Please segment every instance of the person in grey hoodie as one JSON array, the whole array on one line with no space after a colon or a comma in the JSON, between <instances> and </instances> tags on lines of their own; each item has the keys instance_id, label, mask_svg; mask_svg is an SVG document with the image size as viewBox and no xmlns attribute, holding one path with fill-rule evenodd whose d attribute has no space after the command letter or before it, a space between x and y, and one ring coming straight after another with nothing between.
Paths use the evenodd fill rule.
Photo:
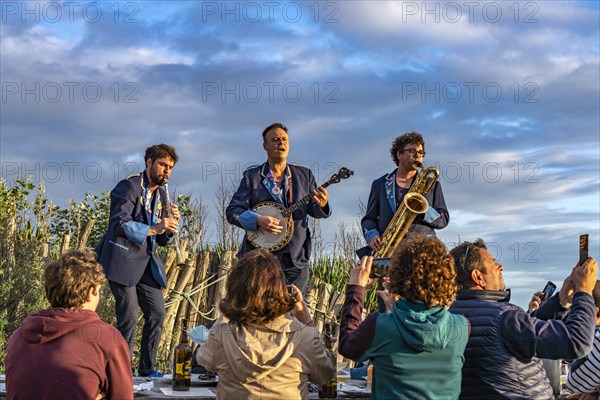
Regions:
<instances>
[{"instance_id":1,"label":"person in grey hoodie","mask_svg":"<svg viewBox=\"0 0 600 400\"><path fill-rule=\"evenodd\" d=\"M466 318L448 312L447 307L453 302L457 288L455 277L454 261L441 241L434 237L427 237L422 234L405 238L396 249L390 261L389 280L388 288L393 296L400 296L392 305L389 313L371 313L362 321L364 299L373 257L363 257L359 265L352 270L346 292L346 298L341 316L339 353L355 361L373 360L373 375L372 399L457 399L460 392L461 374L464 358L463 354L468 340L468 323Z\"/></svg>"},{"instance_id":2,"label":"person in grey hoodie","mask_svg":"<svg viewBox=\"0 0 600 400\"><path fill-rule=\"evenodd\" d=\"M335 374L335 368L331 362L321 336L315 328L300 290L292 285L293 294L289 294L284 274L276 257L266 250L257 249L243 255L230 270L226 283L227 295L218 306L223 315L211 328L207 342L196 353L196 361L209 371L219 373L219 384L217 390L217 399L308 399L308 382L322 384L330 380Z\"/></svg>"}]
</instances>

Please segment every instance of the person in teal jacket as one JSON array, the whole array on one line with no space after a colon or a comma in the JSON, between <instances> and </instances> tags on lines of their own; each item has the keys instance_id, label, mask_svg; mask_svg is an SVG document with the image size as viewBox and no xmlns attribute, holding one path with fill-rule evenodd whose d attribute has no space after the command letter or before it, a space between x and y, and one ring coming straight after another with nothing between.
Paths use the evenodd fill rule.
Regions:
<instances>
[{"instance_id":1,"label":"person in teal jacket","mask_svg":"<svg viewBox=\"0 0 600 400\"><path fill-rule=\"evenodd\" d=\"M373 375L372 399L457 399L460 393L464 352L469 336L468 320L462 316L449 313L447 308L454 300L457 289L454 261L440 240L432 236L416 235L404 239L395 251L390 262L388 293L379 294L387 297L390 308L387 313L373 312L361 323L366 287L368 283L373 257L363 257L360 262L351 272L341 319L339 349L340 354L355 361L371 360L374 366Z\"/></svg>"}]
</instances>

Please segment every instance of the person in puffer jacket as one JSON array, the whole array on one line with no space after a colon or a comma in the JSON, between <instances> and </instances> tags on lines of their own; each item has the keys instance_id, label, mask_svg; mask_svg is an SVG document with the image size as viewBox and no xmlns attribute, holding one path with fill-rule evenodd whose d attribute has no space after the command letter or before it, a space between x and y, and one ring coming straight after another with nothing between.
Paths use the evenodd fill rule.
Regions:
<instances>
[{"instance_id":1,"label":"person in puffer jacket","mask_svg":"<svg viewBox=\"0 0 600 400\"><path fill-rule=\"evenodd\" d=\"M484 240L479 239L473 243L463 242L449 252L454 258L457 271L457 281L461 289L457 294L457 299L450 308L451 313L463 315L470 320L471 332L465 353L465 362L463 368L461 399L554 399L552 388L540 359L574 359L582 357L591 350L594 333L595 307L591 294L595 284L598 267L595 259L589 257L583 265L576 265L565 280L560 292L549 299L531 315L519 307L510 303L510 291L506 290L502 275L503 267L487 250ZM569 315L562 320L569 308Z\"/></svg>"}]
</instances>

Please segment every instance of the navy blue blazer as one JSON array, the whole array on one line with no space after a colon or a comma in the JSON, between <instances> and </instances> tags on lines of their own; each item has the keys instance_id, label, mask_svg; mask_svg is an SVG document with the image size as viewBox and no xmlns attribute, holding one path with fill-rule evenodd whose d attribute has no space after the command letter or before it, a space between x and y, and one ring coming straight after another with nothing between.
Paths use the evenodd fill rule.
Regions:
<instances>
[{"instance_id":1,"label":"navy blue blazer","mask_svg":"<svg viewBox=\"0 0 600 400\"><path fill-rule=\"evenodd\" d=\"M110 214L107 232L95 249L98 256L98 262L102 265L107 279L125 286L130 287L138 284L150 261L153 277L162 287L166 287L166 275L162 261L156 253L157 246L166 246L170 241L173 235L166 232L160 235L152 236L146 236L150 226L157 224L149 220L149 216L144 206L143 190L149 184L146 172L129 176L119 182L110 194ZM152 215L159 219L166 215L167 200L164 188L158 187L158 197L154 204Z\"/></svg>"},{"instance_id":2,"label":"navy blue blazer","mask_svg":"<svg viewBox=\"0 0 600 400\"><path fill-rule=\"evenodd\" d=\"M243 177L226 210L226 217L229 222L243 229L253 231L257 231L257 214L249 209L261 201L275 201L281 204L281 199L271 193L267 186L266 177L270 170L268 162L258 166L252 167L244 171ZM274 254L280 257L282 253L289 252L293 264L298 268L304 268L308 263L311 253L311 239L308 224L308 215L317 218L327 218L332 213L328 202L323 209L312 198L308 203L304 205L294 212L292 216L294 229L291 241L288 245ZM292 205L306 196L317 186L313 175L309 168L288 164L292 180ZM238 257L256 248L250 243L245 234Z\"/></svg>"},{"instance_id":3,"label":"navy blue blazer","mask_svg":"<svg viewBox=\"0 0 600 400\"><path fill-rule=\"evenodd\" d=\"M396 187L395 179L396 169L392 173L384 175L373 182L368 200L366 213L361 221L361 226L368 245L374 236L381 236L396 212L396 197L395 199ZM434 185L431 190L424 194L429 204L439 215L435 220L431 220L431 213L418 215L409 229L409 232L420 233L431 235L435 235L435 229L440 229L445 228L448 224L450 219L442 190L441 184L438 180Z\"/></svg>"}]
</instances>

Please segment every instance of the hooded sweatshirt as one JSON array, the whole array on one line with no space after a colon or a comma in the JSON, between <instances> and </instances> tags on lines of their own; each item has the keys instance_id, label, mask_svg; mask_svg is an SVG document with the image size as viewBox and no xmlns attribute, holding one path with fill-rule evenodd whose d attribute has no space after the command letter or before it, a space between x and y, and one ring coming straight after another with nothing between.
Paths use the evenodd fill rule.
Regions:
<instances>
[{"instance_id":1,"label":"hooded sweatshirt","mask_svg":"<svg viewBox=\"0 0 600 400\"><path fill-rule=\"evenodd\" d=\"M372 313L361 323L364 300L365 288L357 285L348 285L340 327L340 338L339 353L355 361L363 361L371 359L374 367L373 374L372 399L457 399L460 393L461 383L461 371L464 360L463 354L468 340L468 321L463 316L450 314L444 307L427 308L424 304L412 303L402 299L395 303L391 313Z\"/></svg>"},{"instance_id":2,"label":"hooded sweatshirt","mask_svg":"<svg viewBox=\"0 0 600 400\"><path fill-rule=\"evenodd\" d=\"M308 382L320 384L327 382L335 375L335 369L329 358L323 342L317 330L306 326L287 313L266 324L260 325L239 325L224 317L216 322L211 329L206 344L197 351L197 361L209 371L219 373L219 383L217 389L217 399L233 400L238 399L308 399Z\"/></svg>"},{"instance_id":3,"label":"hooded sweatshirt","mask_svg":"<svg viewBox=\"0 0 600 400\"><path fill-rule=\"evenodd\" d=\"M127 345L118 330L100 320L98 314L93 311L76 308L49 308L27 317L9 339L6 362L6 383L8 399L70 399L95 399L101 391L110 399L133 399L133 388L130 358Z\"/></svg>"}]
</instances>

